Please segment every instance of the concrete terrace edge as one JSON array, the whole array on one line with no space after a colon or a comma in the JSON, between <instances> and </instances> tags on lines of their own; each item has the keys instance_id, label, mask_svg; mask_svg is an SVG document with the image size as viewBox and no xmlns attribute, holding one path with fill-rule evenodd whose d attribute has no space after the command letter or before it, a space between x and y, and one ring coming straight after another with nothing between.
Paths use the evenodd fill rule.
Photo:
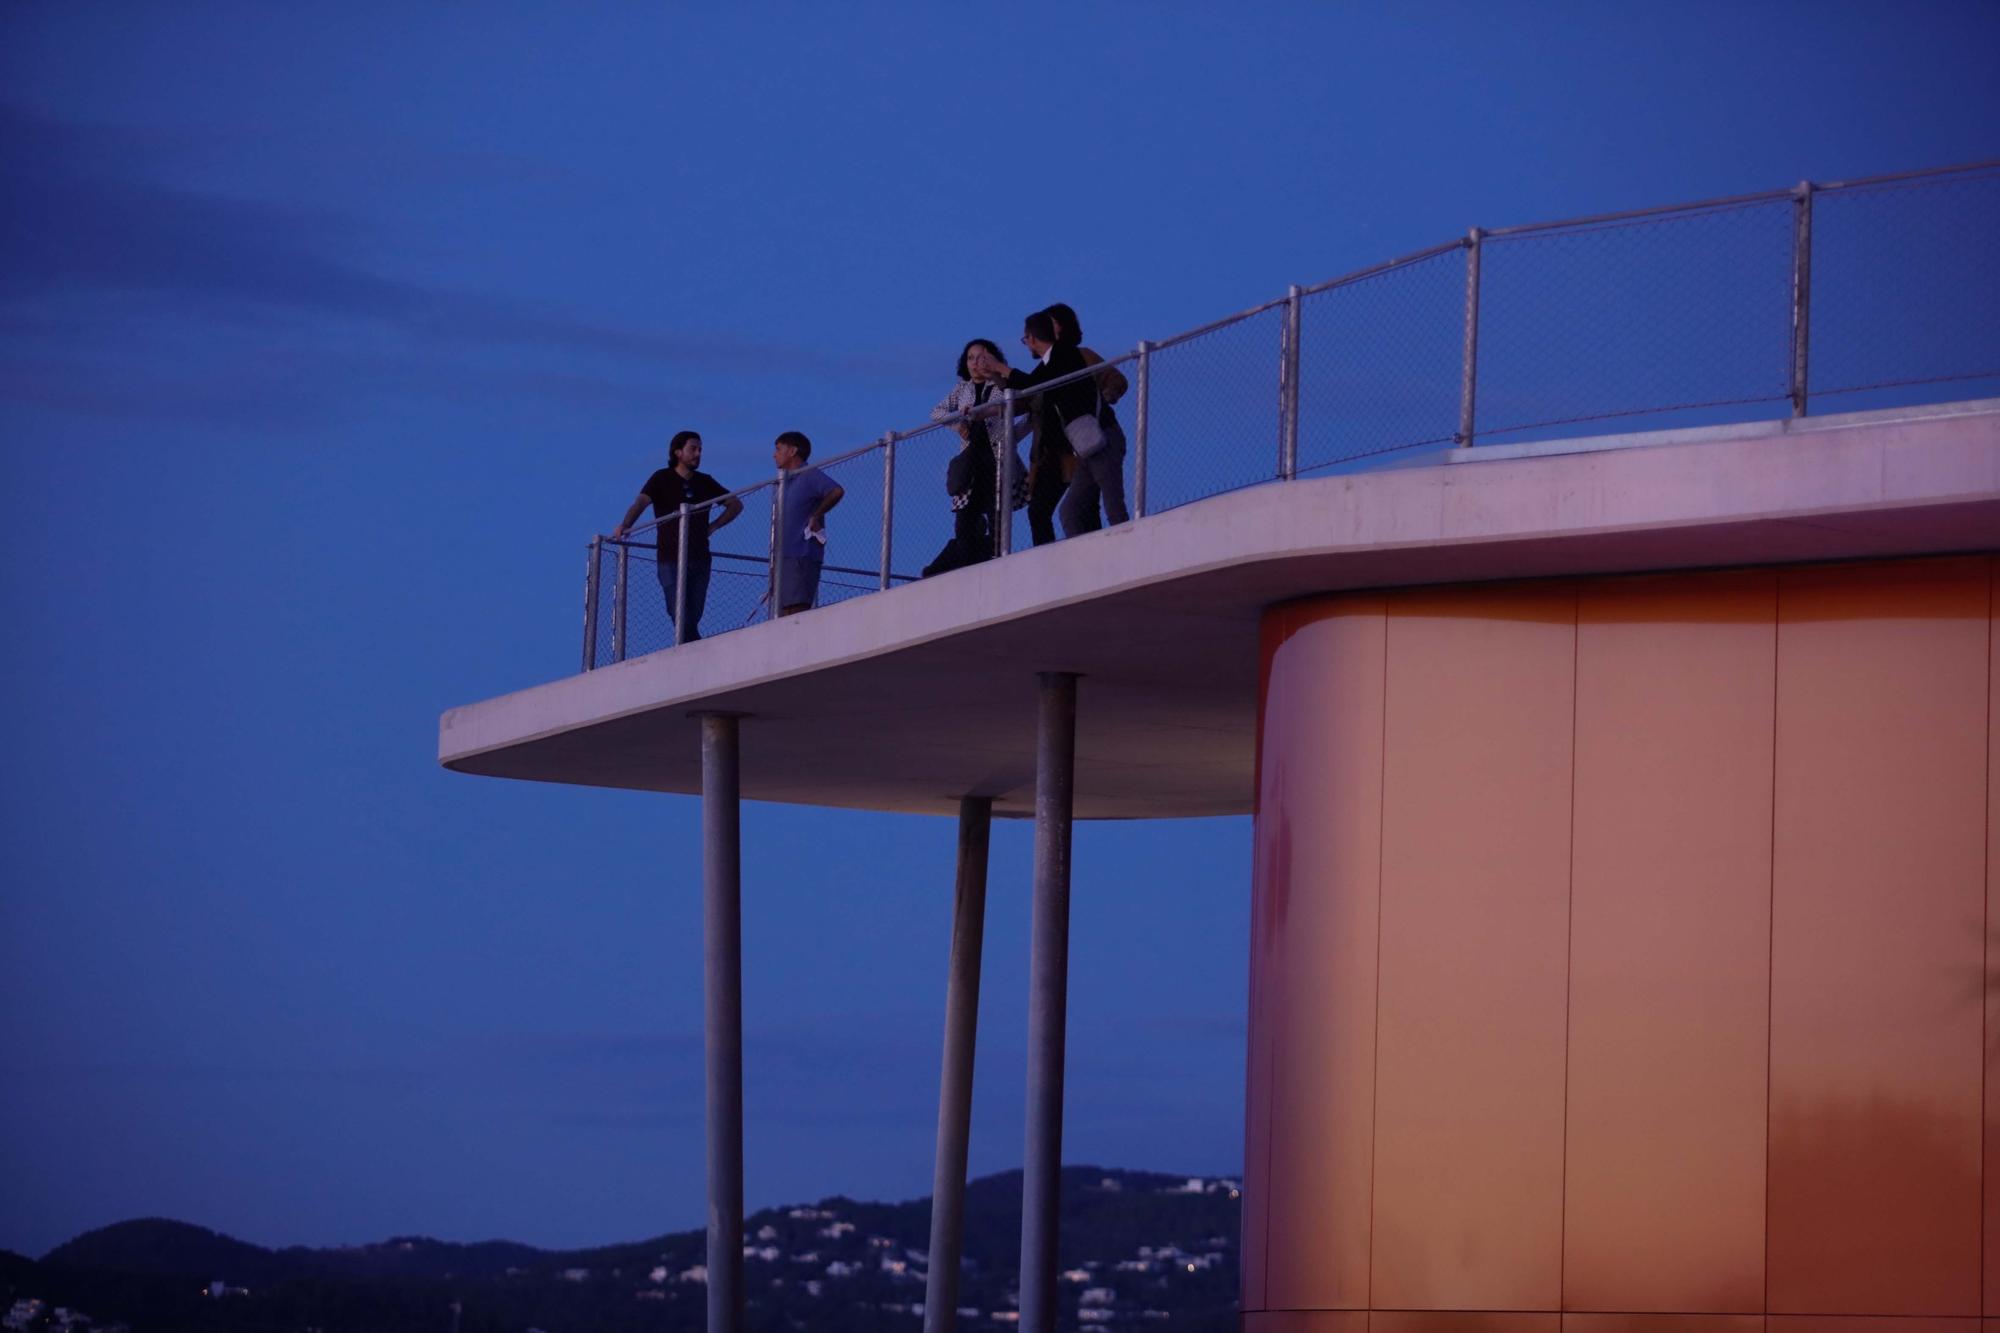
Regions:
<instances>
[{"instance_id":1,"label":"concrete terrace edge","mask_svg":"<svg viewBox=\"0 0 2000 1333\"><path fill-rule=\"evenodd\" d=\"M756 687L850 667L1093 602L1126 602L1186 586L1234 600L1217 611L1239 616L1288 597L1358 587L1987 549L2000 543L2000 402L1986 402L1469 451L1464 457L1428 466L1256 485L1051 546L449 710L440 718L439 762L464 772L488 771L481 757L642 714L719 708ZM1270 572L1231 594L1225 574L1255 567ZM1062 644L1050 644L1041 669L1067 669Z\"/></svg>"}]
</instances>

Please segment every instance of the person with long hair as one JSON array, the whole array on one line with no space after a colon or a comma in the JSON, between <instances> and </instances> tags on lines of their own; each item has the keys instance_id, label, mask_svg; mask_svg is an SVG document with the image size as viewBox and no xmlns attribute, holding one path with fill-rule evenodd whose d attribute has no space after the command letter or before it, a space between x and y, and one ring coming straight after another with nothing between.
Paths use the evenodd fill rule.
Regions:
<instances>
[{"instance_id":1,"label":"person with long hair","mask_svg":"<svg viewBox=\"0 0 2000 1333\"><path fill-rule=\"evenodd\" d=\"M1037 395L1034 403L1035 431L1029 459L1030 487L1028 510L1034 545L1055 541L1054 514L1067 489L1078 459L1068 433L1082 418L1093 418L1099 409L1098 390L1093 377L1084 376ZM1039 310L1024 318L1022 341L1039 363L1033 372L1008 370L1004 383L1018 391L1031 390L1086 368L1077 344L1058 342L1055 321L1047 310ZM1068 535L1076 535L1077 529L1068 529Z\"/></svg>"},{"instance_id":2,"label":"person with long hair","mask_svg":"<svg viewBox=\"0 0 2000 1333\"><path fill-rule=\"evenodd\" d=\"M1126 392L1130 383L1116 367L1108 367L1092 378L1097 384L1099 400L1098 420L1104 435L1104 446L1087 458L1077 458L1068 489L1061 500L1060 511L1065 532L1071 536L1100 528L1099 504L1101 499L1104 519L1114 526L1128 521L1123 471L1127 440L1112 407ZM1104 358L1082 344L1083 333L1077 313L1066 303L1055 303L1045 310L1055 324L1058 343L1076 347L1084 365L1100 365Z\"/></svg>"},{"instance_id":3,"label":"person with long hair","mask_svg":"<svg viewBox=\"0 0 2000 1333\"><path fill-rule=\"evenodd\" d=\"M710 536L740 515L744 506L711 476L698 470L703 446L700 434L686 429L673 435L669 449L669 466L652 473L611 536L620 542L649 503L656 518L656 575L662 590L670 623L675 617L680 543L678 510L682 504L703 507L690 513L687 533L686 620L679 637L684 643L698 639L711 575ZM708 501L723 500L719 508Z\"/></svg>"},{"instance_id":4,"label":"person with long hair","mask_svg":"<svg viewBox=\"0 0 2000 1333\"><path fill-rule=\"evenodd\" d=\"M1001 440L994 411L982 413L978 409L999 403L996 381L1006 368L1005 357L991 340L976 338L966 343L955 366L957 380L951 392L930 413L934 422L963 417L955 424L962 446L946 467L946 489L954 519L954 534L935 559L922 570L925 577L984 561L994 553L993 528L998 470L1003 466ZM1013 462L1013 487L1010 508L1018 508L1027 501L1027 477L1016 453Z\"/></svg>"}]
</instances>

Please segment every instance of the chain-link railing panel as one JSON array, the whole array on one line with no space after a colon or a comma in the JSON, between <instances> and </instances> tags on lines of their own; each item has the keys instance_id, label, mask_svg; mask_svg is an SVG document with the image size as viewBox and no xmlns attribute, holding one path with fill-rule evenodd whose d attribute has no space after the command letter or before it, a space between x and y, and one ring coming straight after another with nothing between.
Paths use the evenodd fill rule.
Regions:
<instances>
[{"instance_id":1,"label":"chain-link railing panel","mask_svg":"<svg viewBox=\"0 0 2000 1333\"><path fill-rule=\"evenodd\" d=\"M1487 238L1482 241L1475 434L1480 438L1537 427L1693 408L1784 400L1790 389L1793 213L1791 203L1783 199Z\"/></svg>"},{"instance_id":2,"label":"chain-link railing panel","mask_svg":"<svg viewBox=\"0 0 2000 1333\"><path fill-rule=\"evenodd\" d=\"M926 567L943 558L954 535L956 517L946 487L947 470L965 445L957 425L939 425L897 439L893 500L892 582L904 582L919 578ZM991 534L988 528L984 549L991 554ZM990 512L992 499L986 496L982 508Z\"/></svg>"},{"instance_id":3,"label":"chain-link railing panel","mask_svg":"<svg viewBox=\"0 0 2000 1333\"><path fill-rule=\"evenodd\" d=\"M1450 445L1458 425L1462 368L1465 261L1464 249L1454 249L1301 298L1297 469L1301 474L1412 447Z\"/></svg>"},{"instance_id":4,"label":"chain-link railing panel","mask_svg":"<svg viewBox=\"0 0 2000 1333\"><path fill-rule=\"evenodd\" d=\"M649 531L624 542L624 579L619 578L621 544L606 540L598 550L599 585L593 629L594 665L603 666L675 645L673 607L677 591L673 564L660 562ZM764 553L738 554L726 548L761 546L757 528L766 515L762 508L747 507L739 525L714 537L705 591L699 579L700 561L691 559L687 591L693 634L708 638L768 617L769 562Z\"/></svg>"},{"instance_id":5,"label":"chain-link railing panel","mask_svg":"<svg viewBox=\"0 0 2000 1333\"><path fill-rule=\"evenodd\" d=\"M1812 202L1812 258L1808 389L1813 396L1896 386L2000 379L2000 261L1994 248L2000 233L2000 169L1818 192Z\"/></svg>"},{"instance_id":6,"label":"chain-link railing panel","mask_svg":"<svg viewBox=\"0 0 2000 1333\"><path fill-rule=\"evenodd\" d=\"M1023 487L1030 486L1034 477L1029 467L1034 457L1034 425L1038 418L1039 395L1023 394L1016 401L1016 421L1013 436L1015 453L1020 462ZM1008 526L1009 552L1029 549L1034 544L1029 509L1010 510L1003 520Z\"/></svg>"},{"instance_id":7,"label":"chain-link railing panel","mask_svg":"<svg viewBox=\"0 0 2000 1333\"><path fill-rule=\"evenodd\" d=\"M1148 411L1149 449L1146 511L1153 513L1277 477L1280 451L1280 390L1285 306L1280 304L1151 353Z\"/></svg>"},{"instance_id":8,"label":"chain-link railing panel","mask_svg":"<svg viewBox=\"0 0 2000 1333\"><path fill-rule=\"evenodd\" d=\"M717 551L712 558L704 613L698 625L701 635L708 637L743 628L770 619L770 563L766 554L746 555Z\"/></svg>"},{"instance_id":9,"label":"chain-link railing panel","mask_svg":"<svg viewBox=\"0 0 2000 1333\"><path fill-rule=\"evenodd\" d=\"M607 538L592 545L591 580L586 586L586 636L585 661L589 667L602 667L617 660L614 635L615 617L614 601L617 565L617 547Z\"/></svg>"},{"instance_id":10,"label":"chain-link railing panel","mask_svg":"<svg viewBox=\"0 0 2000 1333\"><path fill-rule=\"evenodd\" d=\"M705 638L745 627L770 617L770 557L772 534L771 497L775 488L771 483L764 483L740 497L742 512L722 529L711 532L709 580L703 613L694 628Z\"/></svg>"},{"instance_id":11,"label":"chain-link railing panel","mask_svg":"<svg viewBox=\"0 0 2000 1333\"><path fill-rule=\"evenodd\" d=\"M671 584L663 591L659 576L663 570L671 573L673 565L660 563L654 546L648 534L636 543L627 545L626 575L623 606L624 632L624 656L628 659L673 646L675 642L673 622L669 610L673 595Z\"/></svg>"},{"instance_id":12,"label":"chain-link railing panel","mask_svg":"<svg viewBox=\"0 0 2000 1333\"><path fill-rule=\"evenodd\" d=\"M882 523L884 514L883 451L879 445L849 457L823 464L821 471L845 492L837 507L825 518L826 541L816 606L827 606L880 589Z\"/></svg>"}]
</instances>

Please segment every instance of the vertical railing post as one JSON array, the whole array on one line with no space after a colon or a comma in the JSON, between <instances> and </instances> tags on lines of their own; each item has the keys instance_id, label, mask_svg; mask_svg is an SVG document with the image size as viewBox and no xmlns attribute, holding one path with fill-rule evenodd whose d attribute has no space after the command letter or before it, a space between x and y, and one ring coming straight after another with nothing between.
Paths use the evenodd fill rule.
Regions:
<instances>
[{"instance_id":1,"label":"vertical railing post","mask_svg":"<svg viewBox=\"0 0 2000 1333\"><path fill-rule=\"evenodd\" d=\"M891 585L893 495L894 491L896 432L892 430L883 436L882 511L882 528L880 540L880 565L879 588L886 591Z\"/></svg>"},{"instance_id":2,"label":"vertical railing post","mask_svg":"<svg viewBox=\"0 0 2000 1333\"><path fill-rule=\"evenodd\" d=\"M1815 189L1810 181L1802 181L1793 191L1794 213L1794 233L1792 279L1792 350L1789 393L1793 418L1807 416L1809 387L1809 354L1812 202Z\"/></svg>"},{"instance_id":3,"label":"vertical railing post","mask_svg":"<svg viewBox=\"0 0 2000 1333\"><path fill-rule=\"evenodd\" d=\"M676 563L674 629L674 645L679 646L686 638L686 599L690 540L689 535L690 508L684 499L680 506L676 537ZM705 522L713 510L704 510Z\"/></svg>"},{"instance_id":4,"label":"vertical railing post","mask_svg":"<svg viewBox=\"0 0 2000 1333\"><path fill-rule=\"evenodd\" d=\"M1134 437L1135 460L1131 511L1134 518L1144 517L1147 512L1150 362L1152 344L1143 340L1137 345L1136 366Z\"/></svg>"},{"instance_id":5,"label":"vertical railing post","mask_svg":"<svg viewBox=\"0 0 2000 1333\"><path fill-rule=\"evenodd\" d=\"M774 620L779 617L782 609L781 595L782 591L781 554L783 547L781 532L784 505L785 473L781 468L777 474L774 490L770 531L770 553L769 560L770 598L769 617Z\"/></svg>"},{"instance_id":6,"label":"vertical railing post","mask_svg":"<svg viewBox=\"0 0 2000 1333\"><path fill-rule=\"evenodd\" d=\"M1281 480L1295 479L1297 468L1300 344L1302 287L1294 283L1288 290L1281 346L1279 426L1280 430L1278 475Z\"/></svg>"},{"instance_id":7,"label":"vertical railing post","mask_svg":"<svg viewBox=\"0 0 2000 1333\"><path fill-rule=\"evenodd\" d=\"M1000 443L1000 465L997 470L994 545L996 556L1005 556L1011 552L1015 450L1014 427L1016 404L1016 391L1008 386L1001 395Z\"/></svg>"},{"instance_id":8,"label":"vertical railing post","mask_svg":"<svg viewBox=\"0 0 2000 1333\"><path fill-rule=\"evenodd\" d=\"M622 540L618 544L617 565L614 589L613 614L613 662L623 662L626 657L626 638L628 591L629 546Z\"/></svg>"},{"instance_id":9,"label":"vertical railing post","mask_svg":"<svg viewBox=\"0 0 2000 1333\"><path fill-rule=\"evenodd\" d=\"M1480 288L1481 228L1473 227L1468 231L1463 352L1463 374L1459 426L1454 443L1461 448L1472 447L1475 436L1477 358Z\"/></svg>"},{"instance_id":10,"label":"vertical railing post","mask_svg":"<svg viewBox=\"0 0 2000 1333\"><path fill-rule=\"evenodd\" d=\"M588 552L589 566L586 577L582 670L586 672L595 669L601 557L603 537L593 536Z\"/></svg>"}]
</instances>

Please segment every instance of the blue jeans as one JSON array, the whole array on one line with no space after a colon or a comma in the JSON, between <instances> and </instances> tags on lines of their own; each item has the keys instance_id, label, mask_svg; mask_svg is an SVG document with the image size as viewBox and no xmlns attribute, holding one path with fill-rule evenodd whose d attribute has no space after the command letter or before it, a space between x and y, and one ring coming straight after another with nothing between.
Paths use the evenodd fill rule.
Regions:
<instances>
[{"instance_id":1,"label":"blue jeans","mask_svg":"<svg viewBox=\"0 0 2000 1333\"><path fill-rule=\"evenodd\" d=\"M687 623L680 637L682 642L690 642L701 638L699 627L703 613L711 575L711 559L706 556L692 556L688 559L686 585L686 603ZM671 623L674 619L677 582L677 565L662 559L656 563L656 573L664 594L667 614Z\"/></svg>"}]
</instances>

